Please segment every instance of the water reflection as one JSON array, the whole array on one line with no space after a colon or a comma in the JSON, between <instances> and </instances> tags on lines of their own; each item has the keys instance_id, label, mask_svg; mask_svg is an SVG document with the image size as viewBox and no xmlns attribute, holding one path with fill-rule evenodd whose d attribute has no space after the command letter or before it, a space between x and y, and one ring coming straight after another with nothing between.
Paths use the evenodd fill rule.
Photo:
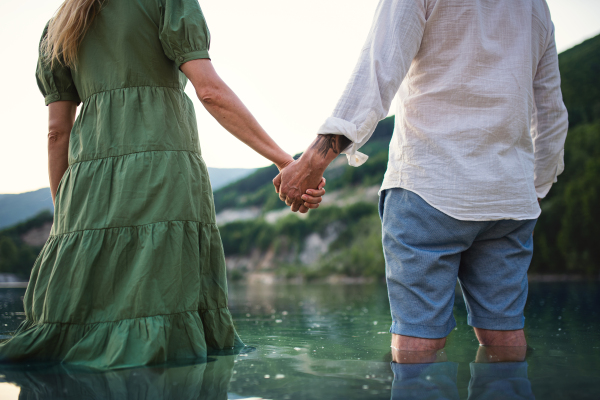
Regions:
<instances>
[{"instance_id":1,"label":"water reflection","mask_svg":"<svg viewBox=\"0 0 600 400\"><path fill-rule=\"evenodd\" d=\"M462 296L457 296L455 312L458 327L450 335L446 348L447 356L420 361L431 366L390 365L390 318L386 287L382 285L270 285L233 283L230 287L230 305L236 326L245 343L257 347L256 351L238 355L233 361L218 357L205 365L198 366L131 370L99 375L57 371L20 373L1 371L8 381L23 387L20 399L77 398L151 398L231 398L260 398L278 400L332 399L355 400L384 400L410 398L411 390L423 399L428 392L434 398L462 399L533 398L548 400L569 399L600 399L600 284L530 284L530 300L526 309L528 342L535 349L524 362L524 355L483 351L468 323ZM0 333L12 331L21 322L23 289L6 289L0 292ZM0 382L0 399L17 399L15 386ZM230 366L222 369L215 362ZM483 361L497 361L488 365ZM419 393L419 387L427 390Z\"/></svg>"},{"instance_id":2,"label":"water reflection","mask_svg":"<svg viewBox=\"0 0 600 400\"><path fill-rule=\"evenodd\" d=\"M528 363L524 361L520 362L478 363L470 363L471 377L469 385L469 400L482 400L501 399L518 400L516 399L530 400L535 399L527 373Z\"/></svg>"},{"instance_id":3,"label":"water reflection","mask_svg":"<svg viewBox=\"0 0 600 400\"><path fill-rule=\"evenodd\" d=\"M393 400L456 400L460 399L457 383L458 368L459 363L445 361L432 363L391 363L391 368L394 375L391 398ZM527 361L515 361L513 362L470 362L470 370L471 376L468 389L468 400L530 400L535 399L527 373ZM480 354L478 353L478 359L481 359Z\"/></svg>"},{"instance_id":4,"label":"water reflection","mask_svg":"<svg viewBox=\"0 0 600 400\"><path fill-rule=\"evenodd\" d=\"M446 362L422 364L400 364L392 362L391 367L394 374L394 378L392 386L392 400L439 400L443 399L456 400L460 398L458 393L457 382L458 363L452 362Z\"/></svg>"},{"instance_id":5,"label":"water reflection","mask_svg":"<svg viewBox=\"0 0 600 400\"><path fill-rule=\"evenodd\" d=\"M208 362L201 364L167 367L126 369L105 372L85 371L60 365L52 367L2 370L2 381L13 383L21 388L19 400L81 399L116 400L143 399L157 400L162 399L187 400L204 399L213 400L228 399L228 388L236 356L209 357Z\"/></svg>"}]
</instances>

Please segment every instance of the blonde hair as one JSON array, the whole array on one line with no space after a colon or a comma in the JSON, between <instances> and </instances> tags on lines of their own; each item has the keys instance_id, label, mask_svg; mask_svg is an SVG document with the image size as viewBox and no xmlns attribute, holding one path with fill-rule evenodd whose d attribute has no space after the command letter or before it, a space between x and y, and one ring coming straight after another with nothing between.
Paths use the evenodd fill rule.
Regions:
<instances>
[{"instance_id":1,"label":"blonde hair","mask_svg":"<svg viewBox=\"0 0 600 400\"><path fill-rule=\"evenodd\" d=\"M42 53L53 67L55 61L70 67L74 67L80 45L93 20L100 10L104 0L65 0L49 23L47 34L42 43Z\"/></svg>"}]
</instances>

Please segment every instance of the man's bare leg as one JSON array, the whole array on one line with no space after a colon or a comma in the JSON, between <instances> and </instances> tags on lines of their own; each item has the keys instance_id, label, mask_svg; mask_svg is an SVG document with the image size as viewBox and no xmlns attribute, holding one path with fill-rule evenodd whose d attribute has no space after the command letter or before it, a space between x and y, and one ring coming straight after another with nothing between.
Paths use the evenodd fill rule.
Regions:
<instances>
[{"instance_id":1,"label":"man's bare leg","mask_svg":"<svg viewBox=\"0 0 600 400\"><path fill-rule=\"evenodd\" d=\"M499 362L521 362L525 360L527 349L527 345L523 329L507 331L487 330L479 328L474 328L477 337L481 345L477 353L476 362L480 363Z\"/></svg>"},{"instance_id":2,"label":"man's bare leg","mask_svg":"<svg viewBox=\"0 0 600 400\"><path fill-rule=\"evenodd\" d=\"M438 362L447 360L445 353L439 351L445 346L446 338L432 339L428 339L392 334L392 358L395 363L427 363Z\"/></svg>"},{"instance_id":3,"label":"man's bare leg","mask_svg":"<svg viewBox=\"0 0 600 400\"><path fill-rule=\"evenodd\" d=\"M481 345L486 346L513 347L526 347L527 345L523 329L506 331L489 330L478 328L474 328L477 337Z\"/></svg>"},{"instance_id":4,"label":"man's bare leg","mask_svg":"<svg viewBox=\"0 0 600 400\"><path fill-rule=\"evenodd\" d=\"M392 334L392 347L399 350L412 351L436 351L443 348L446 342L446 338L432 339L421 338L401 335L396 334Z\"/></svg>"}]
</instances>

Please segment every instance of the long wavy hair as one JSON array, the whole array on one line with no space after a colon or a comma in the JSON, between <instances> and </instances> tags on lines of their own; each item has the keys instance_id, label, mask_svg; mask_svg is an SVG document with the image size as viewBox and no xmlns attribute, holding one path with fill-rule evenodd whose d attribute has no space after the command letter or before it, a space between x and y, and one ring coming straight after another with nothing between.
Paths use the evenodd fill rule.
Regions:
<instances>
[{"instance_id":1,"label":"long wavy hair","mask_svg":"<svg viewBox=\"0 0 600 400\"><path fill-rule=\"evenodd\" d=\"M47 35L42 42L42 51L48 62L53 65L57 62L70 67L74 67L78 52L79 47L94 18L99 12L105 0L65 0L49 23Z\"/></svg>"}]
</instances>

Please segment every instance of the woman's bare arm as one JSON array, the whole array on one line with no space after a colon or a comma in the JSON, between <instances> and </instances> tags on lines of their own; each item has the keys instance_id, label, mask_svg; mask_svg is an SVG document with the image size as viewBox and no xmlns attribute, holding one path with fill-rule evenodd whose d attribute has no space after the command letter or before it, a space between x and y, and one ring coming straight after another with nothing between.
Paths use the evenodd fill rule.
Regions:
<instances>
[{"instance_id":1,"label":"woman's bare arm","mask_svg":"<svg viewBox=\"0 0 600 400\"><path fill-rule=\"evenodd\" d=\"M57 101L49 104L48 157L48 169L51 193L53 202L55 201L56 194L59 183L68 166L68 158L69 136L74 123L77 105L71 101Z\"/></svg>"},{"instance_id":2,"label":"woman's bare arm","mask_svg":"<svg viewBox=\"0 0 600 400\"><path fill-rule=\"evenodd\" d=\"M228 131L255 151L274 163L280 170L292 162L293 158L278 146L260 125L238 97L217 74L210 60L206 59L200 59L187 62L181 65L181 70L193 84L199 99L210 114Z\"/></svg>"}]
</instances>

